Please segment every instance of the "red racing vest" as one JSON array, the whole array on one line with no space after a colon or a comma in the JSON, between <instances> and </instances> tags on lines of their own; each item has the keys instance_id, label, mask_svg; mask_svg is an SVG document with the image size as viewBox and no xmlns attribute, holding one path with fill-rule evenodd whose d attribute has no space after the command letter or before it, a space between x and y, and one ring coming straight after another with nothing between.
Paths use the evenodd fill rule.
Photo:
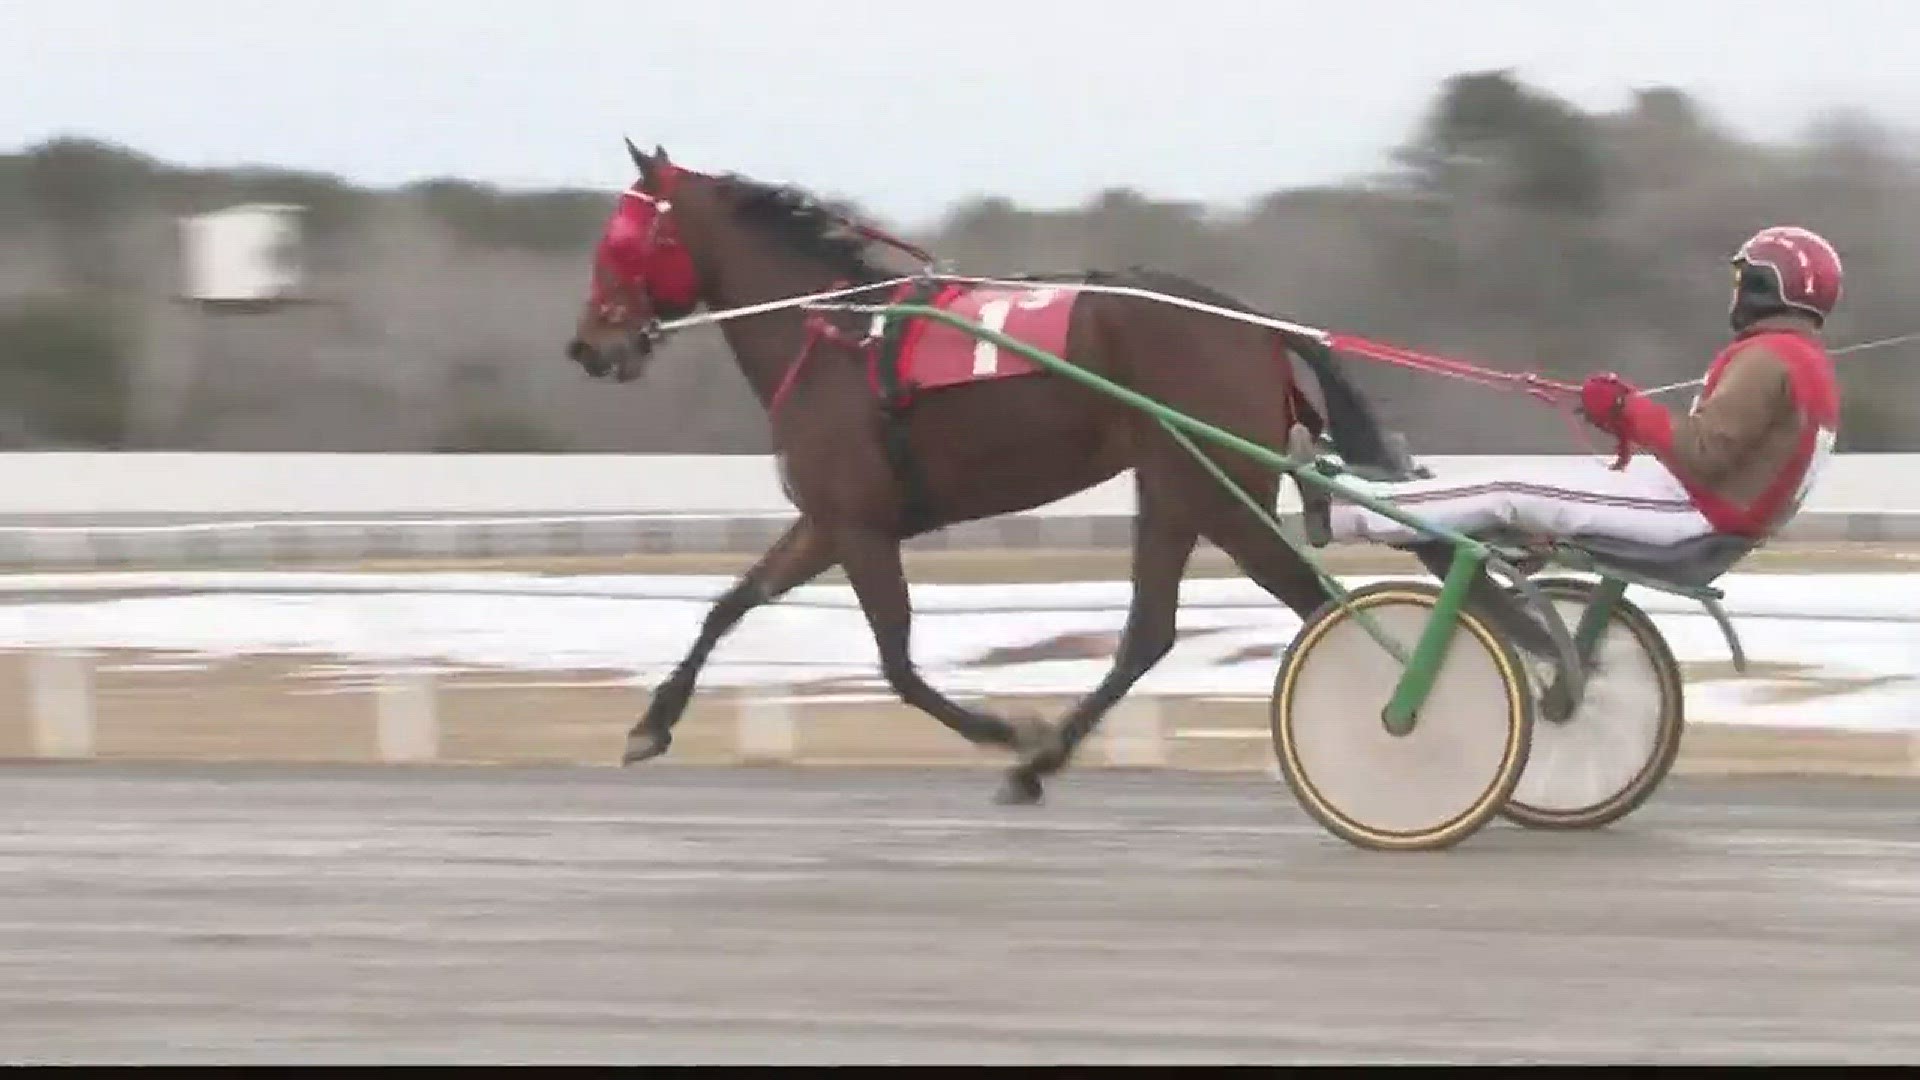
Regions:
<instances>
[{"instance_id":1,"label":"red racing vest","mask_svg":"<svg viewBox=\"0 0 1920 1080\"><path fill-rule=\"evenodd\" d=\"M1794 405L1803 422L1797 449L1783 468L1751 502L1741 505L1676 473L1694 505L1718 531L1763 539L1796 513L1817 479L1836 443L1839 420L1839 392L1830 357L1817 339L1793 330L1768 329L1738 336L1715 356L1706 375L1701 394L1696 397L1689 411L1691 416L1714 390L1731 360L1747 346L1761 342L1785 361Z\"/></svg>"}]
</instances>

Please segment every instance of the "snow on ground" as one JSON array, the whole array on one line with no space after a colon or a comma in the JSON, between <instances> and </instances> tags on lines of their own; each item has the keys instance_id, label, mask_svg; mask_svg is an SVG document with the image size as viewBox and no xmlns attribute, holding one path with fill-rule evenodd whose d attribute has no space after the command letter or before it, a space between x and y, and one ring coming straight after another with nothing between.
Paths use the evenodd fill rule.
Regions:
<instances>
[{"instance_id":1,"label":"snow on ground","mask_svg":"<svg viewBox=\"0 0 1920 1080\"><path fill-rule=\"evenodd\" d=\"M213 655L308 652L379 664L435 663L531 670L609 669L649 685L663 678L690 644L711 602L729 583L721 577L632 575L552 577L522 574L162 573L19 575L0 579L0 647L174 650ZM1689 686L1689 714L1698 721L1920 731L1920 574L1745 574L1724 578L1728 606L1758 672L1746 678L1698 677ZM1122 627L1129 589L1125 581L1003 585L916 584L914 656L932 683L953 693L1082 693L1100 680L1109 660L1104 638ZM876 651L849 588L820 584L750 614L713 654L702 685L775 689L834 679L836 690L886 689L878 683ZM1273 679L1276 651L1300 625L1291 613L1244 580L1228 578L1184 582L1180 644L1138 687L1136 693L1265 698ZM1654 615L1682 663L1724 664L1728 651L1710 617L1691 601L1636 589L1629 595ZM1077 659L997 660L989 656L1072 635L1092 635Z\"/></svg>"}]
</instances>

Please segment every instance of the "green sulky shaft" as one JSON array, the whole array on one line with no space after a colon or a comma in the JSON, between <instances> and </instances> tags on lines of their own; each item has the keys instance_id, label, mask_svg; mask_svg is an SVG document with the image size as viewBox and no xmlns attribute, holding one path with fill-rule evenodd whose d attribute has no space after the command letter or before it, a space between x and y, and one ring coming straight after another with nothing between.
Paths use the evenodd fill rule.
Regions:
<instances>
[{"instance_id":1,"label":"green sulky shaft","mask_svg":"<svg viewBox=\"0 0 1920 1080\"><path fill-rule=\"evenodd\" d=\"M1420 708L1430 693L1457 627L1466 596L1473 580L1481 571L1485 559L1467 548L1458 548L1453 558L1434 609L1429 616L1392 696L1382 713L1382 722L1392 734L1405 735L1413 729Z\"/></svg>"}]
</instances>

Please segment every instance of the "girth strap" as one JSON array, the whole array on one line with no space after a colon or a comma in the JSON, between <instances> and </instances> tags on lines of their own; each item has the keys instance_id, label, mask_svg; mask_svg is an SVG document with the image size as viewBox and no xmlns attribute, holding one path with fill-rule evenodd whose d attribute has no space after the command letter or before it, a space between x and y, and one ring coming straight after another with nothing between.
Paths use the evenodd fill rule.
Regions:
<instances>
[{"instance_id":1,"label":"girth strap","mask_svg":"<svg viewBox=\"0 0 1920 1080\"><path fill-rule=\"evenodd\" d=\"M911 447L908 434L909 415L914 402L912 388L905 380L901 367L903 344L913 320L888 317L872 353L870 370L881 414L881 437L891 470L902 489L903 508L901 526L902 538L931 529L935 516L923 470ZM904 284L890 301L895 304L927 304L946 287L941 281L923 279Z\"/></svg>"}]
</instances>

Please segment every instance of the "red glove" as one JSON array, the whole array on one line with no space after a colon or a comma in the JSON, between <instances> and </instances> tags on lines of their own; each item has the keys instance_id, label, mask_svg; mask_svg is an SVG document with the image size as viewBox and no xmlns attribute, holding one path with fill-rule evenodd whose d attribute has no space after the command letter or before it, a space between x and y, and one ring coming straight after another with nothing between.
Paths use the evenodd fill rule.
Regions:
<instances>
[{"instance_id":1,"label":"red glove","mask_svg":"<svg viewBox=\"0 0 1920 1080\"><path fill-rule=\"evenodd\" d=\"M1617 374L1606 372L1590 376L1581 387L1581 412L1588 421L1601 430L1617 437L1620 444L1620 455L1615 468L1623 467L1634 446L1645 447L1660 455L1671 447L1671 416L1666 410L1643 396Z\"/></svg>"},{"instance_id":2,"label":"red glove","mask_svg":"<svg viewBox=\"0 0 1920 1080\"><path fill-rule=\"evenodd\" d=\"M1629 401L1637 392L1617 374L1605 372L1592 375L1582 385L1580 395L1582 415L1597 428L1610 434L1623 435L1621 424Z\"/></svg>"}]
</instances>

